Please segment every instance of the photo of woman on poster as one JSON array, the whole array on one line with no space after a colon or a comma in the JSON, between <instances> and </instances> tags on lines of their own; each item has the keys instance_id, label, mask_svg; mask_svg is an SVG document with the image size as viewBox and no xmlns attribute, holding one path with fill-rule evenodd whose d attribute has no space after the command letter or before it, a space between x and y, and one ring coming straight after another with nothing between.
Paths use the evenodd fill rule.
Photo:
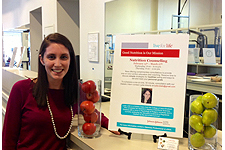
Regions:
<instances>
[{"instance_id":1,"label":"photo of woman on poster","mask_svg":"<svg viewBox=\"0 0 225 150\"><path fill-rule=\"evenodd\" d=\"M151 104L152 102L152 89L146 88L142 88L142 92L141 101L142 103Z\"/></svg>"}]
</instances>

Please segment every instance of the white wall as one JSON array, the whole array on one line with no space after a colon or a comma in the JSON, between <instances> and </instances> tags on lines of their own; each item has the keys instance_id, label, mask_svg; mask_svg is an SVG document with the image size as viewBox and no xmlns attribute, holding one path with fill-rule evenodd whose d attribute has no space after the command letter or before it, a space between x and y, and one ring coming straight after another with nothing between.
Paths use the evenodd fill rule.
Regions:
<instances>
[{"instance_id":1,"label":"white wall","mask_svg":"<svg viewBox=\"0 0 225 150\"><path fill-rule=\"evenodd\" d=\"M76 55L79 55L80 53L80 49L79 24L79 1L77 0L59 0L57 3L57 32L58 32L64 35L70 40L72 44Z\"/></svg>"},{"instance_id":2,"label":"white wall","mask_svg":"<svg viewBox=\"0 0 225 150\"><path fill-rule=\"evenodd\" d=\"M79 0L80 22L80 57L81 65L80 63L81 78L96 78L101 79L104 83L104 49L105 12L105 2L109 2L111 0ZM29 12L37 8L42 7L42 32L44 32L45 27L53 26L55 31L58 29L57 24L57 5L56 0L16 0L3 0L3 18L2 16L3 24L3 30L13 28L24 25L29 24ZM191 0L191 25L199 25L215 22L222 23L220 17L222 10L222 0ZM158 0L158 29L170 29L171 23L171 14L177 14L177 0ZM99 62L95 63L88 61L88 48L87 37L89 32L99 32ZM209 10L207 6L215 6ZM210 17L210 22L205 20ZM212 11L214 15L210 16ZM198 5L194 5L195 1ZM200 8L203 9L200 12ZM183 11L185 12L187 8ZM183 0L182 3L185 1ZM204 5L201 4L204 3Z\"/></svg>"},{"instance_id":3,"label":"white wall","mask_svg":"<svg viewBox=\"0 0 225 150\"><path fill-rule=\"evenodd\" d=\"M18 0L17 1L13 0L2 0L2 6L4 6L2 9L2 15L3 31L10 29L15 29L13 28L19 27L23 25L29 24L29 14L28 12L42 6L43 0L34 0L30 1Z\"/></svg>"},{"instance_id":4,"label":"white wall","mask_svg":"<svg viewBox=\"0 0 225 150\"><path fill-rule=\"evenodd\" d=\"M143 31L149 31L151 26L154 23L150 22L151 18L151 1L153 0L117 0L110 2L106 3L106 10L105 14L106 26L106 34L130 33L140 32Z\"/></svg>"},{"instance_id":5,"label":"white wall","mask_svg":"<svg viewBox=\"0 0 225 150\"><path fill-rule=\"evenodd\" d=\"M40 31L39 27L35 27L35 24L31 25L30 26L34 28L38 28L38 31L31 31L31 70L33 71L37 71L37 62L38 56L37 54L41 44L41 42L46 34L49 28L51 27L51 33L53 32L57 32L57 0L28 0L30 1L22 0L16 0L18 1L10 0L3 0L2 20L3 27L3 31L4 31L17 28L25 25L29 25L33 19L32 15L30 15L32 11L38 9L36 8L41 8L42 12L42 16L40 16L42 20L41 23L41 27L42 29ZM41 37L36 40L37 39L32 37L36 32L35 36ZM78 47L76 49L79 51Z\"/></svg>"},{"instance_id":6,"label":"white wall","mask_svg":"<svg viewBox=\"0 0 225 150\"><path fill-rule=\"evenodd\" d=\"M35 10L30 12L30 43L30 57L31 55L30 62L30 67L32 71L38 71L38 66L39 50L42 40L43 35L42 32L42 9L41 7Z\"/></svg>"},{"instance_id":7,"label":"white wall","mask_svg":"<svg viewBox=\"0 0 225 150\"><path fill-rule=\"evenodd\" d=\"M158 0L117 0L110 2L106 3L105 13L106 27L106 34L110 34L129 33L144 32L146 31L157 30L158 18Z\"/></svg>"},{"instance_id":8,"label":"white wall","mask_svg":"<svg viewBox=\"0 0 225 150\"><path fill-rule=\"evenodd\" d=\"M20 27L24 25L30 24L30 11L32 11L36 9L41 7L42 9L42 15L43 13L42 20L43 30L42 30L44 33L44 27L54 25L55 28L54 28L56 32L57 27L56 18L57 20L56 11L56 0L28 0L30 1L24 0L3 0L1 5L5 6L2 8L2 17L3 31L11 29L16 29L14 28Z\"/></svg>"},{"instance_id":9,"label":"white wall","mask_svg":"<svg viewBox=\"0 0 225 150\"><path fill-rule=\"evenodd\" d=\"M80 64L81 78L86 79L101 79L102 81L102 85L104 85L104 34L104 27L105 29L104 22L105 22L104 17L105 11L104 13L105 7L105 0L80 0L80 60ZM90 33L91 32L98 32L99 34L99 62L89 62L88 59L88 33ZM103 87L102 90L104 90Z\"/></svg>"},{"instance_id":10,"label":"white wall","mask_svg":"<svg viewBox=\"0 0 225 150\"><path fill-rule=\"evenodd\" d=\"M131 33L148 31L157 30L167 30L171 28L172 15L178 15L178 0L115 0L106 4L106 33ZM222 0L188 0L183 10L181 15L185 16L189 16L189 3L190 5L190 26L196 26L212 24L217 24L222 23L221 15L222 13ZM181 0L181 9L185 1L186 0ZM156 28L151 26L156 25Z\"/></svg>"}]
</instances>

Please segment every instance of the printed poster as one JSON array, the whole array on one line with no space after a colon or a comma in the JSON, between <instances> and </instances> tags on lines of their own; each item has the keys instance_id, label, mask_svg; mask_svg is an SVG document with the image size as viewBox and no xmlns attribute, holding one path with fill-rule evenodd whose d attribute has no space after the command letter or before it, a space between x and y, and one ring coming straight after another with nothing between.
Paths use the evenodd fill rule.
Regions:
<instances>
[{"instance_id":1,"label":"printed poster","mask_svg":"<svg viewBox=\"0 0 225 150\"><path fill-rule=\"evenodd\" d=\"M162 135L166 132L168 136L182 138L183 136L183 130L184 108L186 93L186 81L187 69L188 51L189 35L183 34L175 35L117 35L116 38L115 46L114 67L112 75L112 82L109 121L109 130L116 130L120 129L126 132L138 133L143 134Z\"/></svg>"},{"instance_id":2,"label":"printed poster","mask_svg":"<svg viewBox=\"0 0 225 150\"><path fill-rule=\"evenodd\" d=\"M98 52L99 51L98 44L98 38L99 34L97 33L88 33L88 60L94 62L98 62L99 55Z\"/></svg>"},{"instance_id":3,"label":"printed poster","mask_svg":"<svg viewBox=\"0 0 225 150\"><path fill-rule=\"evenodd\" d=\"M195 63L193 64L198 63L200 62L199 58L199 54L200 48L189 48L188 51L188 63Z\"/></svg>"}]
</instances>

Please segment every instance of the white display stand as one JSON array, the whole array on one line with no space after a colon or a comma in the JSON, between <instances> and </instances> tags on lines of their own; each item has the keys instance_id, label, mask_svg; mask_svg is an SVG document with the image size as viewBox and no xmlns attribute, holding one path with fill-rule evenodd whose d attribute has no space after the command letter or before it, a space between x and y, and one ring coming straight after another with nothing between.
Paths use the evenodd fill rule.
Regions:
<instances>
[{"instance_id":1,"label":"white display stand","mask_svg":"<svg viewBox=\"0 0 225 150\"><path fill-rule=\"evenodd\" d=\"M203 54L204 60L204 64L211 64L215 65L216 63L215 52L215 48L203 48Z\"/></svg>"},{"instance_id":2,"label":"white display stand","mask_svg":"<svg viewBox=\"0 0 225 150\"><path fill-rule=\"evenodd\" d=\"M199 63L200 62L199 58L199 54L200 48L189 48L188 51L188 63Z\"/></svg>"},{"instance_id":3,"label":"white display stand","mask_svg":"<svg viewBox=\"0 0 225 150\"><path fill-rule=\"evenodd\" d=\"M109 125L109 130L116 130L120 129L127 132L157 135L163 135L165 132L168 136L182 138L183 136L183 125L184 109L186 86L187 64L188 48L189 36L185 34L179 35L120 35L116 36L114 63L114 68L112 76L112 87L110 104ZM151 95L151 99L146 103L142 103L142 97ZM148 90L148 92L142 93L144 90Z\"/></svg>"}]
</instances>

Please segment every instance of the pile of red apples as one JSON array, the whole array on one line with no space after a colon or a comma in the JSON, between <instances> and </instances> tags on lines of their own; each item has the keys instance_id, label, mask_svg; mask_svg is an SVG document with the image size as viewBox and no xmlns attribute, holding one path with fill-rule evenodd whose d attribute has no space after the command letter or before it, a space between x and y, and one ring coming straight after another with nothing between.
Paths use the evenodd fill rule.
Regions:
<instances>
[{"instance_id":1,"label":"pile of red apples","mask_svg":"<svg viewBox=\"0 0 225 150\"><path fill-rule=\"evenodd\" d=\"M99 116L95 110L95 105L94 103L98 102L100 98L99 92L96 89L96 85L94 81L90 80L89 80L85 82L81 85L82 92L83 91L86 95L86 100L81 103L80 105L80 109L83 113L83 115L85 122L82 127L83 131L86 135L91 135L96 132L96 127L95 123L98 119Z\"/></svg>"}]
</instances>

